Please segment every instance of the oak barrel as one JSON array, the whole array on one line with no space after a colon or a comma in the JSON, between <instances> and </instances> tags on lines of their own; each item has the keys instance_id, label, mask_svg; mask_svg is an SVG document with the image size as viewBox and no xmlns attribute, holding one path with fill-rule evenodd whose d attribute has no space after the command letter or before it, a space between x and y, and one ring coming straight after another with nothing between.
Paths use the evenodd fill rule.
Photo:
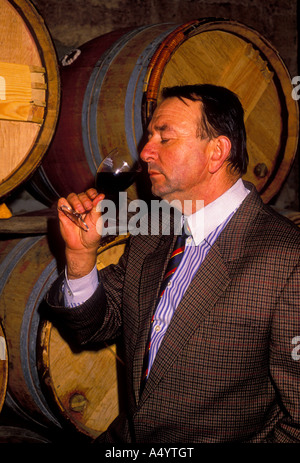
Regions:
<instances>
[{"instance_id":1,"label":"oak barrel","mask_svg":"<svg viewBox=\"0 0 300 463\"><path fill-rule=\"evenodd\" d=\"M49 321L42 319L40 311L43 297L58 275L57 264L49 247L47 237L43 235L14 240L0 241L0 315L5 331L9 354L9 375L5 405L26 419L46 428L63 429L64 425L87 436L94 438L104 431L119 412L119 402L117 368L120 363L115 345L104 347L96 351L75 352ZM117 261L124 250L124 241L110 244L108 249L99 249L98 267Z\"/></svg>"},{"instance_id":2,"label":"oak barrel","mask_svg":"<svg viewBox=\"0 0 300 463\"><path fill-rule=\"evenodd\" d=\"M5 400L7 387L8 377L8 357L7 344L5 334L1 322L0 325L0 414Z\"/></svg>"},{"instance_id":3,"label":"oak barrel","mask_svg":"<svg viewBox=\"0 0 300 463\"><path fill-rule=\"evenodd\" d=\"M278 212L287 218L291 221L297 226L300 227L300 213L299 211L284 209L279 209Z\"/></svg>"},{"instance_id":4,"label":"oak barrel","mask_svg":"<svg viewBox=\"0 0 300 463\"><path fill-rule=\"evenodd\" d=\"M94 175L99 164L109 151L120 145L126 147L128 157L136 159L140 150L146 125L160 97L162 87L183 84L210 83L225 86L237 93L245 109L245 120L248 136L248 147L250 158L250 165L245 178L255 184L264 201L268 202L279 190L291 167L296 151L298 139L298 107L292 96L292 89L290 76L276 49L256 31L235 21L220 19L205 18L180 25L168 24L151 25L133 29L116 31L96 38L83 45L79 57L69 66L64 67L61 72L63 99L58 127L50 147L36 176L37 189L42 185L40 200L48 204L59 196L65 196L71 191L79 192L94 184Z\"/></svg>"},{"instance_id":5,"label":"oak barrel","mask_svg":"<svg viewBox=\"0 0 300 463\"><path fill-rule=\"evenodd\" d=\"M0 0L0 128L1 150L6 156L1 156L0 165L0 198L4 198L29 178L40 164L51 140L57 123L60 100L60 81L56 53L50 36L43 20L29 0Z\"/></svg>"},{"instance_id":6,"label":"oak barrel","mask_svg":"<svg viewBox=\"0 0 300 463\"><path fill-rule=\"evenodd\" d=\"M299 226L300 228L300 212L298 211L292 211L286 214L287 218L295 223L295 225Z\"/></svg>"}]
</instances>

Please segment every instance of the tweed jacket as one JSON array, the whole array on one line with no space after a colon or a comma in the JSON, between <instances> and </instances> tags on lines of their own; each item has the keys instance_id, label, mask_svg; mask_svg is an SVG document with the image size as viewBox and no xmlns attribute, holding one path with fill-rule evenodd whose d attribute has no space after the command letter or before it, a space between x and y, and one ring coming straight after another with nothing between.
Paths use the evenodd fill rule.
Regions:
<instances>
[{"instance_id":1,"label":"tweed jacket","mask_svg":"<svg viewBox=\"0 0 300 463\"><path fill-rule=\"evenodd\" d=\"M97 342L123 336L128 399L127 408L100 438L102 442L185 443L254 442L300 442L300 360L295 354L295 343L300 335L300 230L263 203L253 186L247 185L251 191L213 245L176 310L157 354L144 390L140 395L140 384L144 351L158 291L175 238L167 235L131 237L118 265L112 265L100 271L100 285L90 299L74 310L64 308L61 303L61 278L55 282L46 299L52 312L72 333L81 346L92 341Z\"/></svg>"}]
</instances>

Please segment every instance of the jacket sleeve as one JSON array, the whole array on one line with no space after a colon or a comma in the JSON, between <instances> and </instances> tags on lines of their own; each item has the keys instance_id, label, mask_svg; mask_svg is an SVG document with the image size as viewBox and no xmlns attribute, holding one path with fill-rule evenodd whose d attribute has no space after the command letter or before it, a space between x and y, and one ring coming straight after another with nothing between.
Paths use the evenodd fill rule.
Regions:
<instances>
[{"instance_id":1,"label":"jacket sleeve","mask_svg":"<svg viewBox=\"0 0 300 463\"><path fill-rule=\"evenodd\" d=\"M69 308L64 306L64 297L62 288L64 280L64 273L61 274L48 291L45 297L45 308L44 315L56 325L66 331L69 338L79 345L99 343L106 341L113 341L120 335L122 324L122 291L125 271L126 267L127 251L125 251L117 265L111 265L99 271L99 284L96 290L89 299L82 304L74 308Z\"/></svg>"},{"instance_id":2,"label":"jacket sleeve","mask_svg":"<svg viewBox=\"0 0 300 463\"><path fill-rule=\"evenodd\" d=\"M267 442L278 442L285 443L300 442L300 349L296 347L300 342L300 265L298 264L291 275L284 288L279 299L273 318L272 325L270 343L270 373L272 382L276 392L281 410L281 416L276 423L275 427L270 432L267 437Z\"/></svg>"}]
</instances>

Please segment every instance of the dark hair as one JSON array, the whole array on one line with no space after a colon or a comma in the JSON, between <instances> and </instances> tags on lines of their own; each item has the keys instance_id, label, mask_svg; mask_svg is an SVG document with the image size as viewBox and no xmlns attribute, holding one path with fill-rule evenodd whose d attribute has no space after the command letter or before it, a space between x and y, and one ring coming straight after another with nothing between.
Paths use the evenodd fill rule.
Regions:
<instances>
[{"instance_id":1,"label":"dark hair","mask_svg":"<svg viewBox=\"0 0 300 463\"><path fill-rule=\"evenodd\" d=\"M201 84L197 85L188 85L163 88L162 95L164 99L174 97L181 99L185 98L194 101L202 101L203 108L199 136L204 137L215 138L222 135L227 136L231 143L231 151L228 159L228 163L233 171L242 175L246 173L248 162L248 156L246 144L246 132L244 122L244 111L239 99L234 93L224 87L208 84Z\"/></svg>"}]
</instances>

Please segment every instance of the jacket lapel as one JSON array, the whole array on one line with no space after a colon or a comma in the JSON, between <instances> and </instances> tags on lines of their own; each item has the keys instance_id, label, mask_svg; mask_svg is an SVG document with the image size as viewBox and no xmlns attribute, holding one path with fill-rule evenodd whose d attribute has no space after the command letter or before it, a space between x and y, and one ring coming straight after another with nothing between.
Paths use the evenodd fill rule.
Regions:
<instances>
[{"instance_id":1,"label":"jacket lapel","mask_svg":"<svg viewBox=\"0 0 300 463\"><path fill-rule=\"evenodd\" d=\"M133 374L133 384L136 395L136 400L139 401L139 395L141 378L141 374L145 349L149 333L151 318L154 312L159 290L163 277L172 249L176 237L172 236L161 236L159 237L149 237L153 242L154 251L147 255L144 261L140 278L139 309L139 337L136 343Z\"/></svg>"}]
</instances>

